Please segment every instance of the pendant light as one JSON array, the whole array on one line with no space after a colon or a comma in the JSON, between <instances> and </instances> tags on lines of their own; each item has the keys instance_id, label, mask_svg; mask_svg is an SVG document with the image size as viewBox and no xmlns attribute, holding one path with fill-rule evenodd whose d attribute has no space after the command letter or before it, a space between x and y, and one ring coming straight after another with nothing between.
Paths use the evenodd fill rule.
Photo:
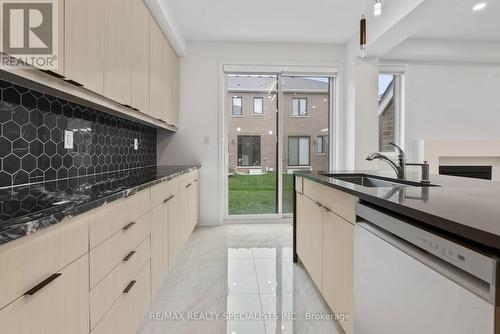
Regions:
<instances>
[{"instance_id":1,"label":"pendant light","mask_svg":"<svg viewBox=\"0 0 500 334\"><path fill-rule=\"evenodd\" d=\"M366 18L364 14L361 16L360 25L360 43L361 57L364 58L365 56L366 44L367 40L366 23Z\"/></svg>"}]
</instances>

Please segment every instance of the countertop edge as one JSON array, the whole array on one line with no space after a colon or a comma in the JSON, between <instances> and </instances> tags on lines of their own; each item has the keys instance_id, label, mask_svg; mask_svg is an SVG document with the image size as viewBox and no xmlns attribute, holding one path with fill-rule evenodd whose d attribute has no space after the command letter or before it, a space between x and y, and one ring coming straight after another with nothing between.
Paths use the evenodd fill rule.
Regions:
<instances>
[{"instance_id":1,"label":"countertop edge","mask_svg":"<svg viewBox=\"0 0 500 334\"><path fill-rule=\"evenodd\" d=\"M388 210L415 220L425 225L439 229L469 241L494 250L498 253L500 250L500 236L453 221L431 214L427 212L402 205L352 189L347 188L340 185L329 182L323 179L317 175L306 172L296 172L295 175L347 193L367 202Z\"/></svg>"},{"instance_id":2,"label":"countertop edge","mask_svg":"<svg viewBox=\"0 0 500 334\"><path fill-rule=\"evenodd\" d=\"M68 206L52 212L48 213L44 211L20 217L12 222L10 227L0 232L0 248L5 245L15 240L21 239L34 233L74 218L87 212L115 201L129 197L141 191L152 187L158 184L169 181L177 177L195 170L201 169L201 165L186 165L186 168L163 177L132 187L128 189L119 191L101 198L96 199L86 203L73 206ZM13 229L22 225L31 225L25 234L19 234L9 233L9 229ZM184 167L184 165L170 165L177 167Z\"/></svg>"}]
</instances>

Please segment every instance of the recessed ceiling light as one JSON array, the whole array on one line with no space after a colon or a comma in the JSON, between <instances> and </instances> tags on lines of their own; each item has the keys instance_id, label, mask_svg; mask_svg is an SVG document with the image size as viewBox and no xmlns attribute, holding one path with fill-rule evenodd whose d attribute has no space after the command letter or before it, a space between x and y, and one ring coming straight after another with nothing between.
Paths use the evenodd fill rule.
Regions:
<instances>
[{"instance_id":1,"label":"recessed ceiling light","mask_svg":"<svg viewBox=\"0 0 500 334\"><path fill-rule=\"evenodd\" d=\"M480 2L473 6L472 10L476 12L479 11L483 10L488 5L484 2Z\"/></svg>"},{"instance_id":2,"label":"recessed ceiling light","mask_svg":"<svg viewBox=\"0 0 500 334\"><path fill-rule=\"evenodd\" d=\"M380 16L382 13L382 5L381 0L374 0L374 13L373 11L374 16Z\"/></svg>"}]
</instances>

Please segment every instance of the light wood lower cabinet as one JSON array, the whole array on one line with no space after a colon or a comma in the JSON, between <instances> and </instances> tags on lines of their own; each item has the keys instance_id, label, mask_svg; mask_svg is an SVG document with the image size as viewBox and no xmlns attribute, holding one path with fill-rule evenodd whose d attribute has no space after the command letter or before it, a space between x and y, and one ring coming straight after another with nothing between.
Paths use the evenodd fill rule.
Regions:
<instances>
[{"instance_id":1,"label":"light wood lower cabinet","mask_svg":"<svg viewBox=\"0 0 500 334\"><path fill-rule=\"evenodd\" d=\"M91 332L93 334L110 334L114 333L127 334L135 334L147 311L151 302L150 285L150 261L142 269L138 275L128 282L118 299L108 311L106 315Z\"/></svg>"},{"instance_id":2,"label":"light wood lower cabinet","mask_svg":"<svg viewBox=\"0 0 500 334\"><path fill-rule=\"evenodd\" d=\"M167 275L169 270L170 252L170 227L174 222L177 209L177 201L178 193L169 195L158 205L151 210L151 284L152 294L155 295L160 288L163 281Z\"/></svg>"},{"instance_id":3,"label":"light wood lower cabinet","mask_svg":"<svg viewBox=\"0 0 500 334\"><path fill-rule=\"evenodd\" d=\"M22 334L89 334L135 333L149 308L152 296L156 295L168 273L170 267L187 241L198 219L198 170L146 189L128 198L119 200L0 247L0 332Z\"/></svg>"},{"instance_id":4,"label":"light wood lower cabinet","mask_svg":"<svg viewBox=\"0 0 500 334\"><path fill-rule=\"evenodd\" d=\"M300 214L297 219L297 251L300 258L319 290L322 290L323 272L322 264L323 250L322 245L323 223L323 210L318 204L304 195L298 194L297 203L297 214Z\"/></svg>"},{"instance_id":5,"label":"light wood lower cabinet","mask_svg":"<svg viewBox=\"0 0 500 334\"><path fill-rule=\"evenodd\" d=\"M88 252L88 227L86 217L83 216L68 220L44 230L14 241L0 247L0 309L21 296L27 291L71 263L78 258Z\"/></svg>"},{"instance_id":6,"label":"light wood lower cabinet","mask_svg":"<svg viewBox=\"0 0 500 334\"><path fill-rule=\"evenodd\" d=\"M1 333L30 334L36 333L41 334L85 334L89 332L89 311L88 255L84 255L71 264L53 274L59 274L52 281L32 295L23 295L7 306L0 310Z\"/></svg>"},{"instance_id":7,"label":"light wood lower cabinet","mask_svg":"<svg viewBox=\"0 0 500 334\"><path fill-rule=\"evenodd\" d=\"M352 315L353 310L354 268L354 225L332 212L324 210L323 215L323 288L322 292L324 297L331 309L335 312L348 314ZM353 320L340 322L346 333L353 333Z\"/></svg>"},{"instance_id":8,"label":"light wood lower cabinet","mask_svg":"<svg viewBox=\"0 0 500 334\"><path fill-rule=\"evenodd\" d=\"M348 314L352 318L340 323L347 334L353 334L353 327L354 263L354 223L343 217L354 220L355 215L354 206L356 199L350 195L309 180L302 180L303 194L296 191L296 214L297 252L301 261L333 312Z\"/></svg>"}]
</instances>

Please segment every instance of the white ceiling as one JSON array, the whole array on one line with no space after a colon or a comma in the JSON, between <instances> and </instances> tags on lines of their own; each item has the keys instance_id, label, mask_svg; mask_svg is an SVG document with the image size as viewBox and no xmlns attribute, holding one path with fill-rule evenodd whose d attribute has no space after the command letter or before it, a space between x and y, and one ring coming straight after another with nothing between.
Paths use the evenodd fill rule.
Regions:
<instances>
[{"instance_id":1,"label":"white ceiling","mask_svg":"<svg viewBox=\"0 0 500 334\"><path fill-rule=\"evenodd\" d=\"M187 40L230 41L283 42L304 43L343 43L349 40L357 31L361 9L361 0L161 0L167 3L178 22L183 37Z\"/></svg>"},{"instance_id":2,"label":"white ceiling","mask_svg":"<svg viewBox=\"0 0 500 334\"><path fill-rule=\"evenodd\" d=\"M413 38L424 39L462 40L480 41L489 42L500 42L500 0L469 0L457 2L458 8L453 8L453 15L445 15L438 21L430 22L423 30L416 34ZM483 10L479 12L473 12L472 7L476 4L481 2L487 3L487 7Z\"/></svg>"}]
</instances>

